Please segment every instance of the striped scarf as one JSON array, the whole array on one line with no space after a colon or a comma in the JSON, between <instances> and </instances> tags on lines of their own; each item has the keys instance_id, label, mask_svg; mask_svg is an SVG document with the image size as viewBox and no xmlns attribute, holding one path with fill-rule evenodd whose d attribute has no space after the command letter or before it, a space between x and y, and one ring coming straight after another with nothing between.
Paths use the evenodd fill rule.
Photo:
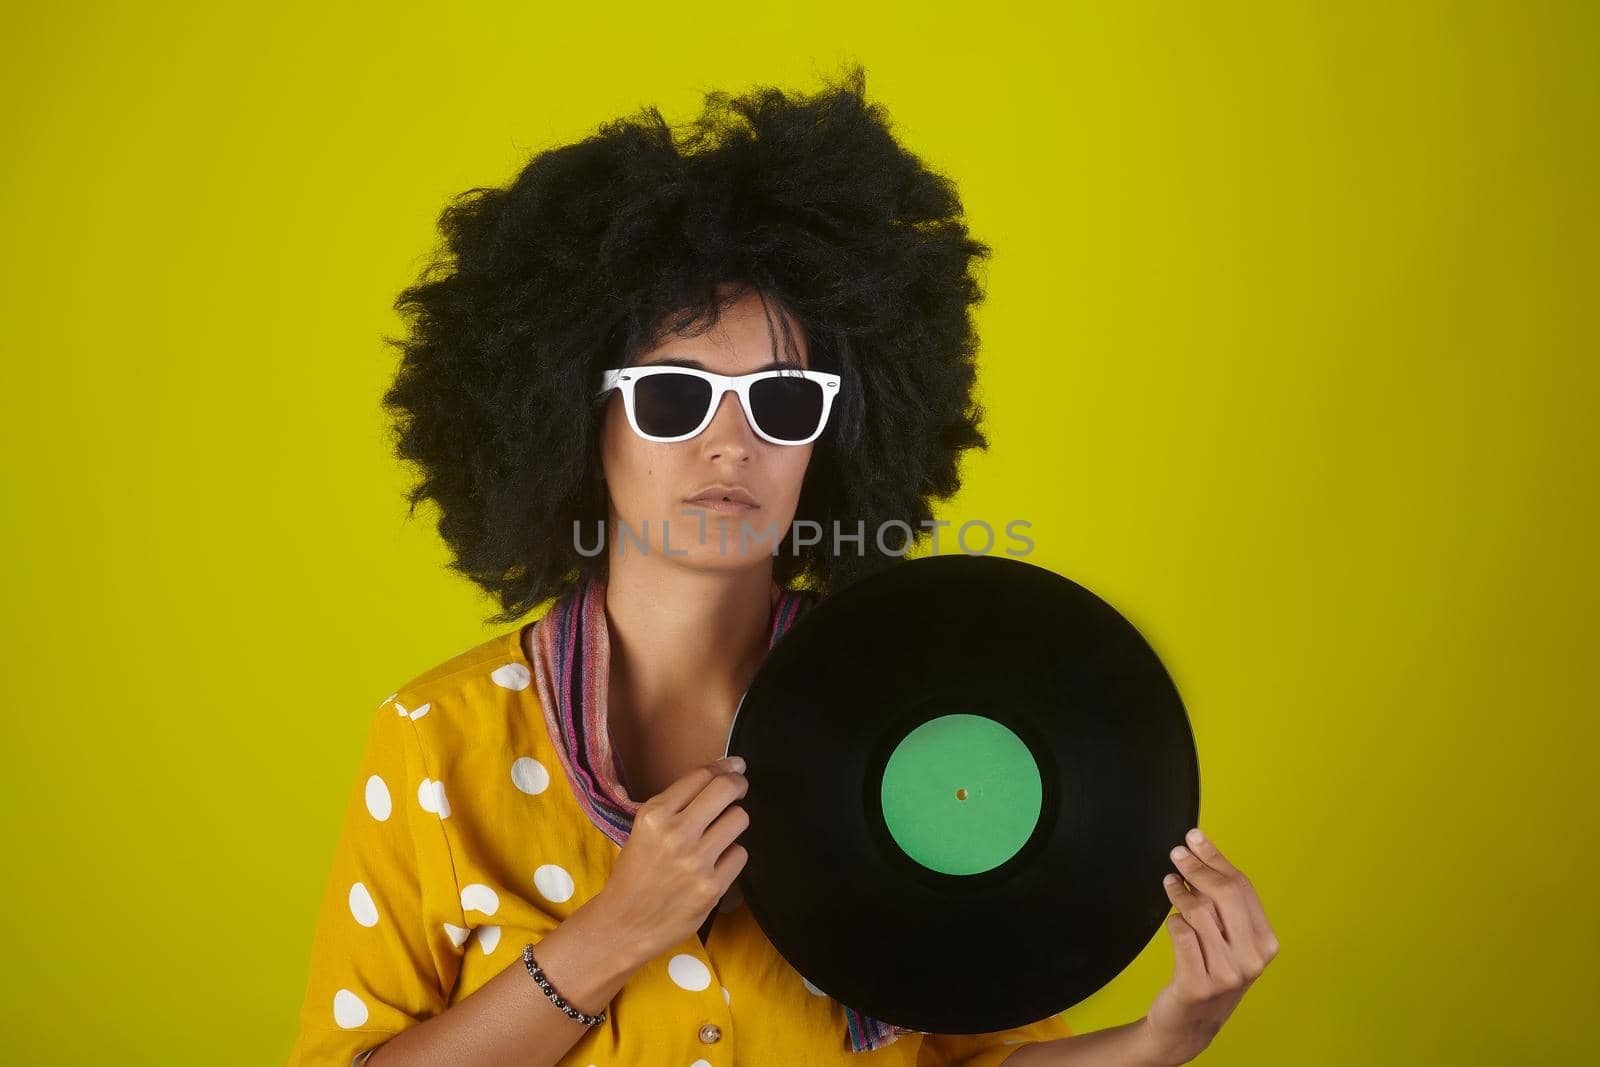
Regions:
<instances>
[{"instance_id":1,"label":"striped scarf","mask_svg":"<svg viewBox=\"0 0 1600 1067\"><path fill-rule=\"evenodd\" d=\"M592 822L618 845L625 844L640 803L629 797L623 784L624 771L607 724L606 684L609 678L609 634L605 611L605 584L599 579L588 579L560 597L534 625L533 638L535 677L548 729L579 802ZM900 1034L914 1031L875 1020L843 1005L851 1051L872 1051L892 1043ZM774 646L797 617L817 601L815 593L786 590L773 583L768 648Z\"/></svg>"}]
</instances>

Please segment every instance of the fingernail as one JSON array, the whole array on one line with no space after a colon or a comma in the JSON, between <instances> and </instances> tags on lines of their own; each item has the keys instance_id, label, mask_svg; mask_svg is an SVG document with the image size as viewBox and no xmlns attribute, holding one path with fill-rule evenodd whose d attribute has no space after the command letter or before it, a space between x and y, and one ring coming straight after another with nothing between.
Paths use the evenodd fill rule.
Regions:
<instances>
[{"instance_id":1,"label":"fingernail","mask_svg":"<svg viewBox=\"0 0 1600 1067\"><path fill-rule=\"evenodd\" d=\"M1175 860L1180 860L1184 858L1188 855L1188 851L1182 846L1176 846L1171 852L1171 857Z\"/></svg>"},{"instance_id":2,"label":"fingernail","mask_svg":"<svg viewBox=\"0 0 1600 1067\"><path fill-rule=\"evenodd\" d=\"M1205 842L1205 837L1198 827L1188 831L1187 838L1192 844L1199 844Z\"/></svg>"},{"instance_id":3,"label":"fingernail","mask_svg":"<svg viewBox=\"0 0 1600 1067\"><path fill-rule=\"evenodd\" d=\"M1171 885L1178 881L1177 876L1172 874L1169 874L1164 877L1163 881L1165 885Z\"/></svg>"},{"instance_id":4,"label":"fingernail","mask_svg":"<svg viewBox=\"0 0 1600 1067\"><path fill-rule=\"evenodd\" d=\"M746 769L746 762L742 757L734 756L728 758L728 765L734 772L743 773Z\"/></svg>"}]
</instances>

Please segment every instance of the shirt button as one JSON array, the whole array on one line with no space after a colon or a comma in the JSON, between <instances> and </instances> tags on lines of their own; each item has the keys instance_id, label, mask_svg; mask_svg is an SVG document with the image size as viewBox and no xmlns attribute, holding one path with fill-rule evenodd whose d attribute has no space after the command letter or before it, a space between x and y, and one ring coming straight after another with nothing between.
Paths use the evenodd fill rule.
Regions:
<instances>
[{"instance_id":1,"label":"shirt button","mask_svg":"<svg viewBox=\"0 0 1600 1067\"><path fill-rule=\"evenodd\" d=\"M721 1036L721 1030L716 1024L706 1024L699 1029L699 1038L702 1043L709 1044L717 1042Z\"/></svg>"}]
</instances>

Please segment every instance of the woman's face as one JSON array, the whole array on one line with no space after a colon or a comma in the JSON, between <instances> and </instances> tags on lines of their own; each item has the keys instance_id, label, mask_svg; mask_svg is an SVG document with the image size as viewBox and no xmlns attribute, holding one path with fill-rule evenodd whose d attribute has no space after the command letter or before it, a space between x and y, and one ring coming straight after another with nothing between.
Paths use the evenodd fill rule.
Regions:
<instances>
[{"instance_id":1,"label":"woman's face","mask_svg":"<svg viewBox=\"0 0 1600 1067\"><path fill-rule=\"evenodd\" d=\"M788 535L813 445L776 445L763 440L751 429L737 395L725 392L709 425L698 436L675 443L648 442L629 426L620 389L608 398L602 435L602 460L610 504L611 557L638 555L647 543L649 555L676 567L731 570L755 566L770 567L774 545ZM766 368L783 354L773 346L783 340L778 307L771 303L772 323L758 293L752 288L721 312L716 326L694 337L672 336L633 362L638 366L677 361L716 373L738 375ZM752 508L718 512L693 500L710 486L738 487L756 502ZM806 338L791 318L790 327L803 366L810 367Z\"/></svg>"}]
</instances>

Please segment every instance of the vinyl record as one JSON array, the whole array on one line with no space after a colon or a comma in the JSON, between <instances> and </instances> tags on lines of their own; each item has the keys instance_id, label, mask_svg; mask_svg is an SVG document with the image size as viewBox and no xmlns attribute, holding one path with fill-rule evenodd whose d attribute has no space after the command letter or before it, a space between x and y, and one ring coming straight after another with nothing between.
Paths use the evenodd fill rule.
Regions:
<instances>
[{"instance_id":1,"label":"vinyl record","mask_svg":"<svg viewBox=\"0 0 1600 1067\"><path fill-rule=\"evenodd\" d=\"M839 1002L884 1022L929 1032L976 1033L1016 1027L1065 1010L1104 986L1139 955L1171 910L1160 880L1171 869L1168 852L1198 820L1200 771L1192 732L1178 692L1157 656L1132 624L1083 586L1035 565L1001 557L945 555L900 562L819 602L799 618L765 658L737 710L727 750L747 760L749 825L739 839L749 853L739 883L747 906L773 945L799 973Z\"/></svg>"}]
</instances>

